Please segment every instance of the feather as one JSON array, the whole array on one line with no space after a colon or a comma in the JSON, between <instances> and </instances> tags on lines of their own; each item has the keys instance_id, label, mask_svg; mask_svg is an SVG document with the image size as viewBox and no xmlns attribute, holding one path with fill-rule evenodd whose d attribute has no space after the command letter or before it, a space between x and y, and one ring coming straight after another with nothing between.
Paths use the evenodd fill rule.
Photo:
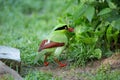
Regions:
<instances>
[{"instance_id":1,"label":"feather","mask_svg":"<svg viewBox=\"0 0 120 80\"><path fill-rule=\"evenodd\" d=\"M43 40L41 44L40 45L38 52L39 52L44 49L51 48L60 47L65 45L65 43L54 42L49 40Z\"/></svg>"}]
</instances>

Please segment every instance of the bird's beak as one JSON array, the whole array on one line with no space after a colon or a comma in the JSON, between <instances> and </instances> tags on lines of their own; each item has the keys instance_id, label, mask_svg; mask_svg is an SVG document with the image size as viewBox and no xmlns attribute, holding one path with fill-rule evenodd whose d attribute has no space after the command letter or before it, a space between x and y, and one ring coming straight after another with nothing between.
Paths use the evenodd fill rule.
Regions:
<instances>
[{"instance_id":1,"label":"bird's beak","mask_svg":"<svg viewBox=\"0 0 120 80\"><path fill-rule=\"evenodd\" d=\"M68 28L69 33L70 32L73 32L74 30L74 28Z\"/></svg>"}]
</instances>

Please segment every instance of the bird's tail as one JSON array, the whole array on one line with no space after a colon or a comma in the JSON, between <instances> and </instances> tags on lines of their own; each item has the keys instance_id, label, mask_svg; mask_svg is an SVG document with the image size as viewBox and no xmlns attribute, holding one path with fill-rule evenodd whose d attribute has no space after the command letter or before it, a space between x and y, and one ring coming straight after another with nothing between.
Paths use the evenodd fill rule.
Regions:
<instances>
[{"instance_id":1,"label":"bird's tail","mask_svg":"<svg viewBox=\"0 0 120 80\"><path fill-rule=\"evenodd\" d=\"M39 47L38 52L41 52L43 50L40 48Z\"/></svg>"},{"instance_id":2,"label":"bird's tail","mask_svg":"<svg viewBox=\"0 0 120 80\"><path fill-rule=\"evenodd\" d=\"M34 64L37 64L39 60L43 59L42 58L45 53L45 51L43 50L41 51L39 51L41 52L37 54L34 59Z\"/></svg>"}]
</instances>

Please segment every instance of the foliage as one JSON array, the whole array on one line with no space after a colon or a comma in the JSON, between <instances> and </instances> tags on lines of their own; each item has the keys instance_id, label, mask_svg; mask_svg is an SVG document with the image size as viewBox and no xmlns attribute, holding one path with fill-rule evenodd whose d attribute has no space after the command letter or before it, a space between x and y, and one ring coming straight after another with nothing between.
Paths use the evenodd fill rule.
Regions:
<instances>
[{"instance_id":1,"label":"foliage","mask_svg":"<svg viewBox=\"0 0 120 80\"><path fill-rule=\"evenodd\" d=\"M26 75L25 80L60 80L62 79L58 77L54 77L51 73L47 73L35 71L31 72L29 72L27 76Z\"/></svg>"},{"instance_id":2,"label":"foliage","mask_svg":"<svg viewBox=\"0 0 120 80\"><path fill-rule=\"evenodd\" d=\"M34 65L34 59L38 52L37 53L38 46L41 40L45 38L55 25L61 23L65 23L75 28L75 33L71 35L72 37L69 42L69 46L67 52L66 50L67 55L66 56L64 56L73 61L73 65L78 66L82 65L82 66L90 60L95 59L99 59L105 56L106 57L110 56L112 54L110 53L112 49L112 51L120 48L120 40L119 42L120 36L120 5L119 0L0 0L0 45L3 45L15 47L20 49L21 53L22 63L24 63L28 65ZM90 75L89 79L92 80L102 80L109 79L114 80L119 79L119 75L120 73L116 71L114 72L107 73L103 72L99 72L96 74L92 76ZM36 72L29 72L29 74L24 78L27 80L38 79L38 78L42 80L45 79L53 79L53 75L48 73L48 74L40 72L34 71ZM39 64L40 64L44 63L40 59ZM55 80L59 80L59 78L55 78ZM43 59L43 56L41 56L41 59Z\"/></svg>"},{"instance_id":3,"label":"foliage","mask_svg":"<svg viewBox=\"0 0 120 80\"><path fill-rule=\"evenodd\" d=\"M104 69L100 69L102 70L96 73L97 74L92 74L86 77L88 80L119 80L120 79L119 74L120 76L120 71L116 70L114 71L110 71L108 68L107 71L104 71Z\"/></svg>"},{"instance_id":4,"label":"foliage","mask_svg":"<svg viewBox=\"0 0 120 80\"><path fill-rule=\"evenodd\" d=\"M111 69L110 65L102 65L98 68L97 69L97 70L94 69L89 72L90 73L86 72L78 74L79 77L81 78L81 77L85 80L119 80L120 78L119 74L120 76L120 70L117 69L113 70Z\"/></svg>"},{"instance_id":5,"label":"foliage","mask_svg":"<svg viewBox=\"0 0 120 80\"><path fill-rule=\"evenodd\" d=\"M39 43L50 31L56 24L61 23L65 23L75 28L75 35L74 35L69 43L69 49L67 53L70 53L66 56L70 59L72 59L77 66L82 65L83 65L89 60L95 59L99 59L103 56L109 56L111 55L107 53L111 50L110 49L114 50L120 48L117 45L119 41L118 38L120 35L120 28L119 23L120 25L120 20L119 16L120 12L119 7L120 9L120 5L118 0L112 1L114 0L63 0L65 1L55 0L54 2L51 0L47 1L47 0L42 1L38 0L32 1L34 0L24 0L26 1L20 0L15 0L17 1L12 0L8 0L4 1L5 0L0 0L0 11L1 9L0 16L0 44L14 47L19 48L21 52L21 57L23 62L30 65L34 63L34 57L38 54L37 51ZM42 63L42 61L39 62Z\"/></svg>"},{"instance_id":6,"label":"foliage","mask_svg":"<svg viewBox=\"0 0 120 80\"><path fill-rule=\"evenodd\" d=\"M19 49L20 49L21 53L22 62L26 64L32 65L34 61L34 59L37 54L38 46L41 40L45 38L45 37L55 25L57 23L56 19L54 19L57 16L53 14L58 12L58 10L53 9L50 7L48 6L55 5L59 5L59 0L54 3L47 1L41 1L37 0L35 1L31 0L29 1L19 0L13 1L15 0L9 0L3 1L5 0L0 0L0 19L0 45L3 45L15 47ZM49 12L52 10L54 12ZM48 5L43 5L43 4L47 4ZM42 63L41 61L40 63ZM53 17L54 15L54 18Z\"/></svg>"},{"instance_id":7,"label":"foliage","mask_svg":"<svg viewBox=\"0 0 120 80\"><path fill-rule=\"evenodd\" d=\"M65 1L69 3L68 4L67 9L65 10L63 15L61 15L62 19L61 17L60 22L63 22L67 20L68 24L75 27L75 34L74 38L76 39L72 39L70 42L69 50L68 52L70 53L68 57L74 61L77 66L80 65L85 64L88 60L95 59L93 58L99 59L103 56L105 56L106 57L112 55L107 53L111 51L111 50L114 51L120 48L120 46L117 45L120 44L119 40L120 32L120 28L119 24L120 14L119 10L120 6L118 2L117 4L117 1L109 0L97 0L99 1L93 0L73 0L75 1L69 0L71 1Z\"/></svg>"}]
</instances>

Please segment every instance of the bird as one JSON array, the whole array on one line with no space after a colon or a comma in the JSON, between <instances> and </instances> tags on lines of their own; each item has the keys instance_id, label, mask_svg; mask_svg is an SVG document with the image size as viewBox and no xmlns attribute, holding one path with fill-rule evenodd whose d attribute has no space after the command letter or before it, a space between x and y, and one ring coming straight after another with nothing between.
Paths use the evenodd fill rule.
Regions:
<instances>
[{"instance_id":1,"label":"bird","mask_svg":"<svg viewBox=\"0 0 120 80\"><path fill-rule=\"evenodd\" d=\"M46 39L42 40L42 41L39 46L38 52L40 52L44 53L45 57L44 58L44 66L48 66L49 65L49 61L48 63L47 59L49 56L53 56L54 60L59 66L59 67L63 67L67 65L66 63L63 63L59 61L59 57L60 55L66 47L68 44L69 36L66 34L73 32L74 32L74 28L67 26L69 25L64 24L60 24L58 25L57 25Z\"/></svg>"}]
</instances>

